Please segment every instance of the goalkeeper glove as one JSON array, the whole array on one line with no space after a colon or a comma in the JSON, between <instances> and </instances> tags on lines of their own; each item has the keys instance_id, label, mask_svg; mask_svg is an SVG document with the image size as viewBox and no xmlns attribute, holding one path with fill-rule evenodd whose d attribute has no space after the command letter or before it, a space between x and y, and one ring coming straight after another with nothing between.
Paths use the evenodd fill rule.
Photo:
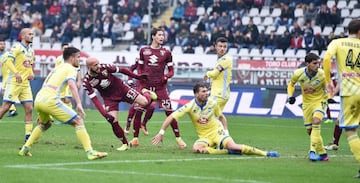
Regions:
<instances>
[{"instance_id":1,"label":"goalkeeper glove","mask_svg":"<svg viewBox=\"0 0 360 183\"><path fill-rule=\"evenodd\" d=\"M288 100L289 104L294 104L296 100L296 98L294 97L289 97Z\"/></svg>"}]
</instances>

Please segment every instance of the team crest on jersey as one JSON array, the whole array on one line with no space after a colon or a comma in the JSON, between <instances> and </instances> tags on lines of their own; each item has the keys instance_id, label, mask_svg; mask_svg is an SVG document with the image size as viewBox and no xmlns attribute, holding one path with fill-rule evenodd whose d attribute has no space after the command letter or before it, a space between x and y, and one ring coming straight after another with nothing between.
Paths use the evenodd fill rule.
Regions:
<instances>
[{"instance_id":1,"label":"team crest on jersey","mask_svg":"<svg viewBox=\"0 0 360 183\"><path fill-rule=\"evenodd\" d=\"M160 50L160 55L163 56L164 56L166 51L164 50Z\"/></svg>"},{"instance_id":2,"label":"team crest on jersey","mask_svg":"<svg viewBox=\"0 0 360 183\"><path fill-rule=\"evenodd\" d=\"M30 62L31 61L27 60L23 62L23 66L26 68L32 67L31 66Z\"/></svg>"},{"instance_id":3,"label":"team crest on jersey","mask_svg":"<svg viewBox=\"0 0 360 183\"><path fill-rule=\"evenodd\" d=\"M320 82L321 81L317 79L316 81L315 79L315 85L318 85Z\"/></svg>"},{"instance_id":4,"label":"team crest on jersey","mask_svg":"<svg viewBox=\"0 0 360 183\"><path fill-rule=\"evenodd\" d=\"M110 84L109 80L107 79L103 79L105 80L101 80L100 85L102 88L107 88Z\"/></svg>"},{"instance_id":5,"label":"team crest on jersey","mask_svg":"<svg viewBox=\"0 0 360 183\"><path fill-rule=\"evenodd\" d=\"M144 55L148 55L152 54L151 50L149 49L145 49L143 53Z\"/></svg>"},{"instance_id":6,"label":"team crest on jersey","mask_svg":"<svg viewBox=\"0 0 360 183\"><path fill-rule=\"evenodd\" d=\"M106 77L108 76L108 74L107 70L104 70L101 72L102 74L103 75Z\"/></svg>"},{"instance_id":7,"label":"team crest on jersey","mask_svg":"<svg viewBox=\"0 0 360 183\"><path fill-rule=\"evenodd\" d=\"M94 78L95 79L93 79L90 81L89 82L92 87L93 87L99 84L99 80Z\"/></svg>"}]
</instances>

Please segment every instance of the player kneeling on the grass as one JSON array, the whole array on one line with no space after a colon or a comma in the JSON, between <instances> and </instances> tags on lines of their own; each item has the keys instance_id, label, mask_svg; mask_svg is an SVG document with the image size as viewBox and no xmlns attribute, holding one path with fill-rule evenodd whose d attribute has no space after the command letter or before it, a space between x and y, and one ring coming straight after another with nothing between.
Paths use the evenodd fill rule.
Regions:
<instances>
[{"instance_id":1,"label":"player kneeling on the grass","mask_svg":"<svg viewBox=\"0 0 360 183\"><path fill-rule=\"evenodd\" d=\"M65 63L51 71L45 80L43 85L36 97L34 107L38 114L37 126L34 129L29 138L18 153L21 156L31 156L30 149L33 143L37 141L46 130L51 127L52 121L52 117L57 120L65 124L69 124L75 127L75 132L85 151L89 160L99 159L107 156L107 152L100 152L93 150L90 138L85 127L84 121L81 116L85 116L85 114L79 96L77 87L75 82L76 78L75 77L77 73L76 69L79 65L80 57L80 50L73 47L69 47L64 50L63 55ZM60 93L67 87L69 87L73 95L75 101L78 114L60 99Z\"/></svg>"},{"instance_id":2,"label":"player kneeling on the grass","mask_svg":"<svg viewBox=\"0 0 360 183\"><path fill-rule=\"evenodd\" d=\"M192 151L195 153L224 154L238 154L255 155L271 157L277 157L280 155L275 151L264 151L247 145L235 143L233 139L226 133L227 127L222 124L226 124L226 119L219 107L214 100L208 98L208 89L205 84L199 83L194 86L193 90L195 98L174 112L166 118L158 134L152 139L152 143L155 145L162 141L166 129L174 118L177 121L186 114L189 115L198 135L199 139L194 143Z\"/></svg>"}]
</instances>

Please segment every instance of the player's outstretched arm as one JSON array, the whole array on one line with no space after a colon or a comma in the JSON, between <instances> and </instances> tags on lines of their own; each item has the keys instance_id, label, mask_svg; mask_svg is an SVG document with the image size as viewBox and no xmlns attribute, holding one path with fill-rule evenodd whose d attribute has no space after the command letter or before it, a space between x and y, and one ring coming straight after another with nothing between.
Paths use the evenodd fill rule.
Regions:
<instances>
[{"instance_id":1,"label":"player's outstretched arm","mask_svg":"<svg viewBox=\"0 0 360 183\"><path fill-rule=\"evenodd\" d=\"M78 93L78 89L74 80L70 79L69 78L68 83L70 90L71 91L76 104L76 107L78 112L81 117L85 117L86 114L82 106L82 104Z\"/></svg>"},{"instance_id":2,"label":"player's outstretched arm","mask_svg":"<svg viewBox=\"0 0 360 183\"><path fill-rule=\"evenodd\" d=\"M165 131L170 124L173 120L173 118L170 114L165 120L163 123L161 128L159 132L156 136L153 137L152 142L153 145L156 145L163 140L163 136L165 132Z\"/></svg>"}]
</instances>

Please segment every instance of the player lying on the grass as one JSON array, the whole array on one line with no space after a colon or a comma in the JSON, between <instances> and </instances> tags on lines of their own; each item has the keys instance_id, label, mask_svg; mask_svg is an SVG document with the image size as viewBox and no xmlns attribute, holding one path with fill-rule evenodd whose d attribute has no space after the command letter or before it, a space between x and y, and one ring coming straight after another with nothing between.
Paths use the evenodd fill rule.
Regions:
<instances>
[{"instance_id":1,"label":"player lying on the grass","mask_svg":"<svg viewBox=\"0 0 360 183\"><path fill-rule=\"evenodd\" d=\"M36 96L34 107L38 114L37 126L34 129L29 138L18 153L21 156L31 156L30 148L34 142L38 141L44 132L50 128L53 122L53 118L65 124L70 124L75 128L75 132L85 151L89 160L99 159L107 156L107 152L100 152L93 150L88 132L87 131L82 117L85 115L80 98L78 93L78 89L75 82L77 73L77 67L79 66L80 54L80 50L74 47L69 47L64 50L63 55L65 63L51 71L51 72L46 78L42 87ZM77 112L76 112L62 101L59 96L66 87L69 87L76 103Z\"/></svg>"},{"instance_id":2,"label":"player lying on the grass","mask_svg":"<svg viewBox=\"0 0 360 183\"><path fill-rule=\"evenodd\" d=\"M319 69L320 65L320 57L314 53L310 53L305 56L305 62L306 66L295 70L287 87L287 91L289 98L288 100L289 104L294 104L296 100L295 96L294 98L295 85L298 81L300 83L302 95L303 104L302 104L304 124L308 133L310 136L310 141L309 160L314 161L328 161L328 156L323 144L323 140L321 134L321 122L325 113L327 105L327 96L325 82L325 77L323 69ZM315 154L318 152L319 156Z\"/></svg>"},{"instance_id":3,"label":"player lying on the grass","mask_svg":"<svg viewBox=\"0 0 360 183\"><path fill-rule=\"evenodd\" d=\"M112 126L113 132L117 138L119 138L122 142L122 146L116 149L122 151L128 150L129 144L124 134L123 129L119 126L118 120L119 102L135 103L141 106L147 106L151 104L152 100L156 100L157 97L155 93L148 90L144 89L141 94L127 85L122 80L112 74L115 73L122 73L137 79L147 79L147 74L140 75L134 74L130 70L120 67L114 65L106 64L99 64L98 58L90 57L86 63L88 71L85 76L83 80L83 85L89 96L97 108L100 112ZM104 101L105 110L101 104L97 97L94 89L96 89L100 94Z\"/></svg>"},{"instance_id":4,"label":"player lying on the grass","mask_svg":"<svg viewBox=\"0 0 360 183\"><path fill-rule=\"evenodd\" d=\"M264 151L247 145L235 143L233 139L228 135L225 134L226 126L224 128L223 124L227 124L226 119L216 102L212 99L208 97L208 89L206 85L201 83L199 83L194 86L193 90L195 98L174 112L166 118L158 134L152 139L152 143L156 145L163 140L163 136L167 128L173 119L178 120L186 114L189 115L198 135L199 139L194 144L192 149L193 153L225 154L238 154L255 155L271 157L277 157L280 155L275 151Z\"/></svg>"}]
</instances>

